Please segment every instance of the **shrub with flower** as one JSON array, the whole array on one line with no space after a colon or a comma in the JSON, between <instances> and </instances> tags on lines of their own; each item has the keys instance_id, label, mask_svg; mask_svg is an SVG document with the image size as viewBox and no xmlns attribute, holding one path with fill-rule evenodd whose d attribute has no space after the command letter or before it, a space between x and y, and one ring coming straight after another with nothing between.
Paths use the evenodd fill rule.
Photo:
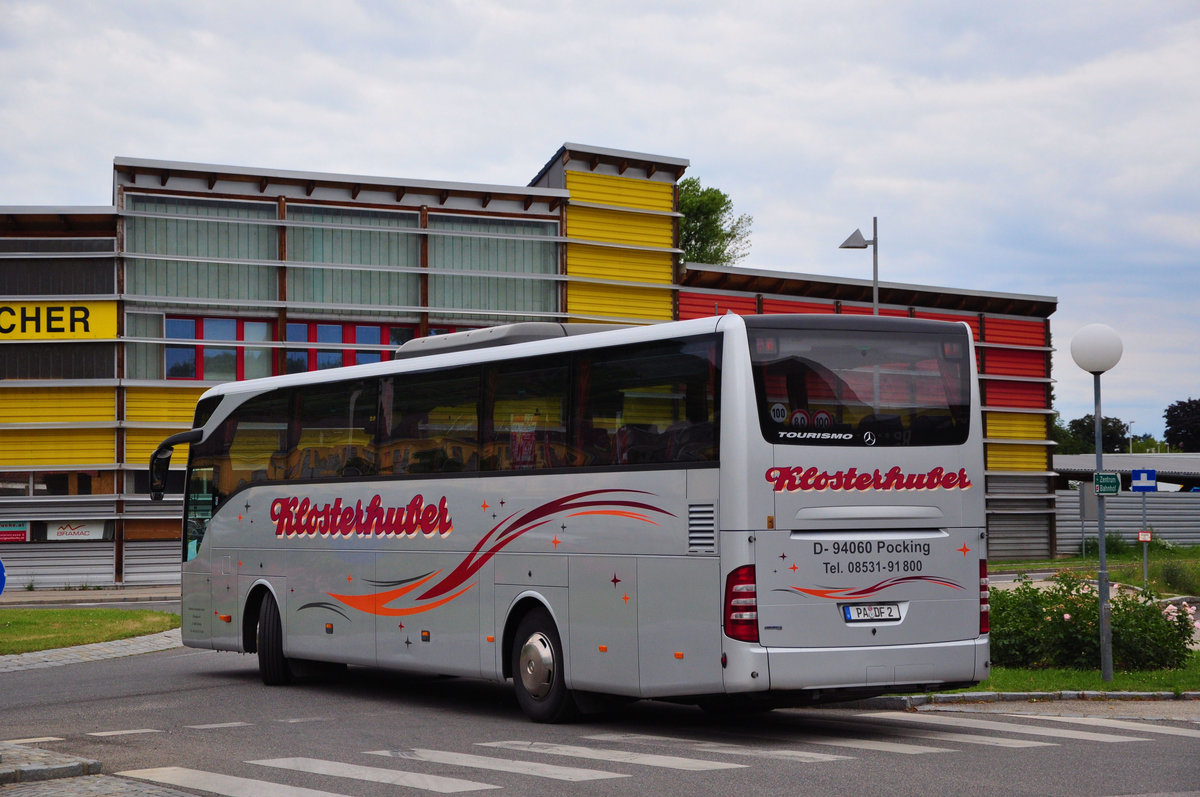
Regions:
<instances>
[{"instance_id":1,"label":"shrub with flower","mask_svg":"<svg viewBox=\"0 0 1200 797\"><path fill-rule=\"evenodd\" d=\"M991 650L993 663L1000 666L1035 668L1058 667L1078 669L1099 667L1099 610L1097 593L1089 583L1070 573L1060 573L1046 589L1039 589L1027 578L1022 577L1014 590L991 590ZM1161 607L1150 593L1124 594L1118 592L1110 601L1114 668L1123 671L1178 668L1186 662L1193 633L1199 627L1195 607L1186 604Z\"/></svg>"}]
</instances>

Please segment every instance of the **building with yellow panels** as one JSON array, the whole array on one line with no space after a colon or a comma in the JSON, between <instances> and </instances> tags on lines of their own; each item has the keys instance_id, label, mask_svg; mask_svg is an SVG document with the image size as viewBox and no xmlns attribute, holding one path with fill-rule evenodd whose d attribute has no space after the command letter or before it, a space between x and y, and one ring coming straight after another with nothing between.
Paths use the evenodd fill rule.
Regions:
<instances>
[{"instance_id":1,"label":"building with yellow panels","mask_svg":"<svg viewBox=\"0 0 1200 797\"><path fill-rule=\"evenodd\" d=\"M177 581L183 451L176 450L176 482L166 502L149 502L145 470L149 455L163 438L189 427L196 400L208 386L224 381L378 361L413 337L524 320L648 323L724 312L869 312L869 282L683 263L678 244L678 185L688 160L566 143L525 187L274 170L125 158L114 159L112 207L5 207L0 214L0 552L13 587ZM1048 321L1055 300L881 284L885 313L965 319L976 333L986 407L989 520L993 551L1018 556L1053 551L1053 502L1047 435L1049 368Z\"/></svg>"}]
</instances>

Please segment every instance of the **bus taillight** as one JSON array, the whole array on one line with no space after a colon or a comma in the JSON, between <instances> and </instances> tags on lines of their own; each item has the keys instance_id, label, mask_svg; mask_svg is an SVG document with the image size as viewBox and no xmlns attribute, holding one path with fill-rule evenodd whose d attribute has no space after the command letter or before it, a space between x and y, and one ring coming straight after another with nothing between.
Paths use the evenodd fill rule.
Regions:
<instances>
[{"instance_id":1,"label":"bus taillight","mask_svg":"<svg viewBox=\"0 0 1200 797\"><path fill-rule=\"evenodd\" d=\"M980 635L989 633L990 627L989 582L988 573L988 569L986 560L980 560L979 565L980 614L979 623L979 631Z\"/></svg>"},{"instance_id":2,"label":"bus taillight","mask_svg":"<svg viewBox=\"0 0 1200 797\"><path fill-rule=\"evenodd\" d=\"M745 565L735 569L728 575L725 588L724 609L724 631L727 636L740 641L757 643L759 641L755 569L754 565Z\"/></svg>"}]
</instances>

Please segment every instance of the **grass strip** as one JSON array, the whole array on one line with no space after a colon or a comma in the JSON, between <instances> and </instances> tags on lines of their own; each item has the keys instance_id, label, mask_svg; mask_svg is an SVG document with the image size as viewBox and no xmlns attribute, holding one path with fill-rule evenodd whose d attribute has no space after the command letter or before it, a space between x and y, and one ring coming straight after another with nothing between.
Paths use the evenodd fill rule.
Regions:
<instances>
[{"instance_id":1,"label":"grass strip","mask_svg":"<svg viewBox=\"0 0 1200 797\"><path fill-rule=\"evenodd\" d=\"M965 692L1055 692L1059 691L1142 692L1172 692L1176 694L1200 691L1200 652L1192 652L1183 668L1172 670L1156 670L1136 672L1115 672L1112 682L1103 682L1099 667L1093 670L1057 669L1029 669L994 667L990 678Z\"/></svg>"},{"instance_id":2,"label":"grass strip","mask_svg":"<svg viewBox=\"0 0 1200 797\"><path fill-rule=\"evenodd\" d=\"M180 617L170 612L98 608L74 609L14 609L0 609L0 655L18 654L128 638L165 631L180 626Z\"/></svg>"}]
</instances>

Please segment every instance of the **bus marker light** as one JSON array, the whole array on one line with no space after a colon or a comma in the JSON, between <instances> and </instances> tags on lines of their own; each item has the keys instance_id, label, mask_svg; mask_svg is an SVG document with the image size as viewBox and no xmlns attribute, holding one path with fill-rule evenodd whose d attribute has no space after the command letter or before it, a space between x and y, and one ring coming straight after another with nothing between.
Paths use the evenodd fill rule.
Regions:
<instances>
[{"instance_id":1,"label":"bus marker light","mask_svg":"<svg viewBox=\"0 0 1200 797\"><path fill-rule=\"evenodd\" d=\"M231 623L232 620L231 615L225 614L217 614L218 618L223 622L227 623Z\"/></svg>"},{"instance_id":2,"label":"bus marker light","mask_svg":"<svg viewBox=\"0 0 1200 797\"><path fill-rule=\"evenodd\" d=\"M429 642L431 638L431 633L427 630L421 630L421 642Z\"/></svg>"},{"instance_id":3,"label":"bus marker light","mask_svg":"<svg viewBox=\"0 0 1200 797\"><path fill-rule=\"evenodd\" d=\"M684 653L678 651L674 653L674 658L678 660L683 660L684 658Z\"/></svg>"},{"instance_id":4,"label":"bus marker light","mask_svg":"<svg viewBox=\"0 0 1200 797\"><path fill-rule=\"evenodd\" d=\"M606 645L599 645L598 647L598 651L602 653L606 653L608 650L608 646Z\"/></svg>"},{"instance_id":5,"label":"bus marker light","mask_svg":"<svg viewBox=\"0 0 1200 797\"><path fill-rule=\"evenodd\" d=\"M333 634L333 623L325 623L325 630L326 634Z\"/></svg>"},{"instance_id":6,"label":"bus marker light","mask_svg":"<svg viewBox=\"0 0 1200 797\"><path fill-rule=\"evenodd\" d=\"M496 638L492 635L487 635L485 640L489 643L494 643L495 639Z\"/></svg>"}]
</instances>

